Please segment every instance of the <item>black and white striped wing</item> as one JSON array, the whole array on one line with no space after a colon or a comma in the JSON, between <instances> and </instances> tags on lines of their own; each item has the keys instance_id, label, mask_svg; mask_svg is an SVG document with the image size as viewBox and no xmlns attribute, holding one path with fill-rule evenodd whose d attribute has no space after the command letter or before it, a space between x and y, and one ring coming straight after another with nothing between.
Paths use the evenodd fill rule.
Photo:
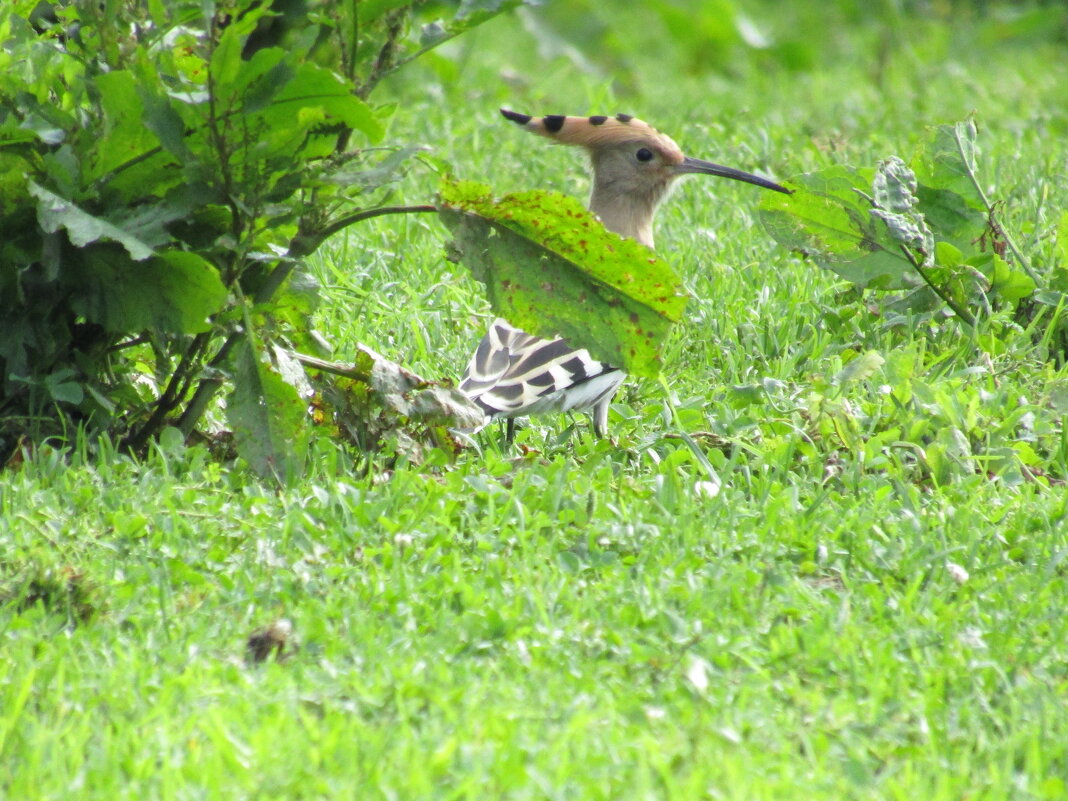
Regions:
<instances>
[{"instance_id":1,"label":"black and white striped wing","mask_svg":"<svg viewBox=\"0 0 1068 801\"><path fill-rule=\"evenodd\" d=\"M491 417L514 417L546 412L590 409L596 407L596 416L601 420L607 415L607 404L625 377L622 371L606 363L594 360L586 349L576 349L563 339L548 340L532 336L498 318L481 341L462 378L460 388Z\"/></svg>"}]
</instances>

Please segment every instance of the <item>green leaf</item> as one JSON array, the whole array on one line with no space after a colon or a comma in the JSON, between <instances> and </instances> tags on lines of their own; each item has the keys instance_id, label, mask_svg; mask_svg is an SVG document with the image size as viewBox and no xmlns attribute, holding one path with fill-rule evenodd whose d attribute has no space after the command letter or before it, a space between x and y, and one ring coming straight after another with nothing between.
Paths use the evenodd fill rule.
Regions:
<instances>
[{"instance_id":1,"label":"green leaf","mask_svg":"<svg viewBox=\"0 0 1068 801\"><path fill-rule=\"evenodd\" d=\"M147 203L129 208L122 208L116 211L116 216L109 221L118 226L150 247L158 248L172 242L173 239L166 226L180 220L186 221L195 208L194 203L187 192L174 193L169 200L156 203Z\"/></svg>"},{"instance_id":2,"label":"green leaf","mask_svg":"<svg viewBox=\"0 0 1068 801\"><path fill-rule=\"evenodd\" d=\"M922 212L926 221L938 239L952 243L956 248L965 253L973 251L975 247L974 242L980 238L987 229L987 217L983 212L971 207L958 193L945 189L936 189L920 183L916 188L917 210Z\"/></svg>"},{"instance_id":3,"label":"green leaf","mask_svg":"<svg viewBox=\"0 0 1068 801\"><path fill-rule=\"evenodd\" d=\"M215 268L197 254L181 251L164 251L148 262L133 262L111 249L97 248L87 253L78 293L71 302L75 311L110 331L130 333L151 329L180 334L200 333L210 328L209 318L225 305L228 293Z\"/></svg>"},{"instance_id":4,"label":"green leaf","mask_svg":"<svg viewBox=\"0 0 1068 801\"><path fill-rule=\"evenodd\" d=\"M218 42L211 55L210 68L216 93L225 96L236 96L247 82L241 85L237 78L245 68L256 62L255 57L248 62L242 60L242 50L246 38L256 27L261 18L271 11L272 7L270 3L246 4L240 14L235 16L223 30Z\"/></svg>"},{"instance_id":5,"label":"green leaf","mask_svg":"<svg viewBox=\"0 0 1068 801\"><path fill-rule=\"evenodd\" d=\"M859 355L843 367L834 377L834 382L838 384L844 384L869 378L881 368L885 361L884 357L876 351L870 350Z\"/></svg>"},{"instance_id":6,"label":"green leaf","mask_svg":"<svg viewBox=\"0 0 1068 801\"><path fill-rule=\"evenodd\" d=\"M960 266L964 260L963 253L955 246L947 242L940 241L935 244L935 262L938 266L954 268Z\"/></svg>"},{"instance_id":7,"label":"green leaf","mask_svg":"<svg viewBox=\"0 0 1068 801\"><path fill-rule=\"evenodd\" d=\"M263 74L250 81L248 87L243 93L243 111L247 114L259 111L268 106L281 90L292 78L295 74L295 68L289 63L284 61L275 64ZM261 56L272 56L278 50L274 48L257 52L253 60L268 61Z\"/></svg>"},{"instance_id":8,"label":"green leaf","mask_svg":"<svg viewBox=\"0 0 1068 801\"><path fill-rule=\"evenodd\" d=\"M917 184L914 172L898 157L891 157L881 162L872 183L874 204L879 208L897 214L910 212L916 202L915 195Z\"/></svg>"},{"instance_id":9,"label":"green leaf","mask_svg":"<svg viewBox=\"0 0 1068 801\"><path fill-rule=\"evenodd\" d=\"M672 270L642 245L610 232L574 199L545 191L521 192L494 201L487 186L466 182L444 183L441 190L440 215L455 237L454 246L476 278L485 284L492 307L514 325L543 337L562 336L577 346L586 347L594 357L621 366L638 375L655 376L660 366L659 348L674 323L680 319L687 301L680 282Z\"/></svg>"},{"instance_id":10,"label":"green leaf","mask_svg":"<svg viewBox=\"0 0 1068 801\"><path fill-rule=\"evenodd\" d=\"M348 162L332 171L325 173L323 177L326 181L347 187L355 186L363 190L377 188L398 179L401 175L401 168L414 153L425 152L428 148L421 146L406 146L395 150L372 166L367 166L362 162Z\"/></svg>"},{"instance_id":11,"label":"green leaf","mask_svg":"<svg viewBox=\"0 0 1068 801\"><path fill-rule=\"evenodd\" d=\"M901 251L899 244L888 236L885 224L872 215L872 204L868 196L874 176L872 171L836 166L823 171L801 175L789 182L798 189L793 195L766 193L760 205L760 218L771 236L784 246L814 259L818 264L859 285L885 289L914 287L919 281L911 264Z\"/></svg>"},{"instance_id":12,"label":"green leaf","mask_svg":"<svg viewBox=\"0 0 1068 801\"><path fill-rule=\"evenodd\" d=\"M891 240L921 254L920 261L927 262L933 254L934 248L933 236L922 214L914 211L917 201L915 194L917 185L915 175L900 158L893 156L880 162L873 183L874 208L870 209L870 214L884 224Z\"/></svg>"},{"instance_id":13,"label":"green leaf","mask_svg":"<svg viewBox=\"0 0 1068 801\"><path fill-rule=\"evenodd\" d=\"M365 25L378 19L390 11L410 5L416 5L410 0L361 0L357 7L358 18L361 25Z\"/></svg>"},{"instance_id":14,"label":"green leaf","mask_svg":"<svg viewBox=\"0 0 1068 801\"><path fill-rule=\"evenodd\" d=\"M79 405L85 397L81 385L72 379L76 377L74 370L67 368L63 368L45 377L44 385L52 400L56 402L63 402L73 405Z\"/></svg>"},{"instance_id":15,"label":"green leaf","mask_svg":"<svg viewBox=\"0 0 1068 801\"><path fill-rule=\"evenodd\" d=\"M314 120L316 115L307 113L318 109L348 126L366 135L371 142L379 142L385 134L384 127L370 106L353 94L351 88L337 75L313 64L306 63L299 66L293 78L289 81L266 111L272 127L282 128L296 124L307 126L309 120Z\"/></svg>"},{"instance_id":16,"label":"green leaf","mask_svg":"<svg viewBox=\"0 0 1068 801\"><path fill-rule=\"evenodd\" d=\"M985 204L977 185L976 174L976 161L978 150L976 143L977 131L973 118L953 124L941 125L931 129L926 138L919 146L911 164L919 182L930 189L950 191L961 198L968 207L985 213Z\"/></svg>"},{"instance_id":17,"label":"green leaf","mask_svg":"<svg viewBox=\"0 0 1068 801\"><path fill-rule=\"evenodd\" d=\"M1011 265L995 253L985 254L983 258L973 260L978 269L989 279L991 291L996 293L1009 302L1013 303L1034 293L1037 287L1033 279L1021 270L1013 269Z\"/></svg>"},{"instance_id":18,"label":"green leaf","mask_svg":"<svg viewBox=\"0 0 1068 801\"><path fill-rule=\"evenodd\" d=\"M56 125L53 121L35 113L30 113L25 119L22 126L35 134L46 145L57 145L63 142L67 136L67 131L62 127Z\"/></svg>"},{"instance_id":19,"label":"green leaf","mask_svg":"<svg viewBox=\"0 0 1068 801\"><path fill-rule=\"evenodd\" d=\"M227 398L227 421L233 432L238 452L258 475L282 481L295 477L302 472L308 426L307 403L303 400L295 387L285 381L260 355L258 345L248 333L235 351L234 389Z\"/></svg>"},{"instance_id":20,"label":"green leaf","mask_svg":"<svg viewBox=\"0 0 1068 801\"><path fill-rule=\"evenodd\" d=\"M144 105L133 74L122 69L98 75L95 82L100 94L100 101L105 117L104 135L95 142L93 148L93 169L88 177L92 179L106 174L159 145L159 139L144 122Z\"/></svg>"},{"instance_id":21,"label":"green leaf","mask_svg":"<svg viewBox=\"0 0 1068 801\"><path fill-rule=\"evenodd\" d=\"M1068 268L1068 211L1062 211L1056 227L1056 252L1063 267Z\"/></svg>"},{"instance_id":22,"label":"green leaf","mask_svg":"<svg viewBox=\"0 0 1068 801\"><path fill-rule=\"evenodd\" d=\"M1042 290L1034 293L1034 300L1039 303L1059 309L1068 308L1068 293L1057 290Z\"/></svg>"},{"instance_id":23,"label":"green leaf","mask_svg":"<svg viewBox=\"0 0 1068 801\"><path fill-rule=\"evenodd\" d=\"M196 160L185 141L185 125L180 115L172 105L167 96L142 89L141 94L143 106L143 124L156 135L164 148L179 158L184 163Z\"/></svg>"},{"instance_id":24,"label":"green leaf","mask_svg":"<svg viewBox=\"0 0 1068 801\"><path fill-rule=\"evenodd\" d=\"M42 229L47 233L54 233L61 228L65 228L71 243L78 248L101 240L117 242L122 245L134 260L144 260L154 255L154 250L135 236L114 225L79 208L74 204L60 197L31 181L29 185L30 192L38 201L38 219Z\"/></svg>"},{"instance_id":25,"label":"green leaf","mask_svg":"<svg viewBox=\"0 0 1068 801\"><path fill-rule=\"evenodd\" d=\"M522 0L462 0L454 17L442 24L441 36L435 38L435 42L452 38L464 32L480 25L505 12L518 7L522 4Z\"/></svg>"}]
</instances>

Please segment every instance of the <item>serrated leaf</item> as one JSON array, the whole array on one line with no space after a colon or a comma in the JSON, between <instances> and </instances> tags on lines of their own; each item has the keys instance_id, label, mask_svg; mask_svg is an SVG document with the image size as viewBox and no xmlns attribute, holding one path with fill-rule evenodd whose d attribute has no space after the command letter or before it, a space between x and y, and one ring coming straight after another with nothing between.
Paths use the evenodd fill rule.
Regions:
<instances>
[{"instance_id":1,"label":"serrated leaf","mask_svg":"<svg viewBox=\"0 0 1068 801\"><path fill-rule=\"evenodd\" d=\"M275 64L263 74L250 81L249 85L242 95L243 103L242 110L246 113L253 113L261 110L269 105L282 89L295 75L295 70L290 63L283 61ZM274 48L266 50L257 51L256 58L263 54L273 54Z\"/></svg>"},{"instance_id":2,"label":"serrated leaf","mask_svg":"<svg viewBox=\"0 0 1068 801\"><path fill-rule=\"evenodd\" d=\"M173 239L165 226L180 220L185 220L194 209L191 199L184 193L174 193L169 200L156 203L148 203L130 208L120 208L116 213L124 216L115 216L111 221L150 247L158 248L170 243Z\"/></svg>"},{"instance_id":3,"label":"serrated leaf","mask_svg":"<svg viewBox=\"0 0 1068 801\"><path fill-rule=\"evenodd\" d=\"M247 82L242 85L238 78L243 69L248 69L249 65L256 61L255 57L248 62L242 60L242 51L246 37L254 30L261 19L273 9L270 3L254 3L246 6L239 15L235 15L225 27L211 55L209 65L216 93L223 96L236 96Z\"/></svg>"},{"instance_id":4,"label":"serrated leaf","mask_svg":"<svg viewBox=\"0 0 1068 801\"><path fill-rule=\"evenodd\" d=\"M122 245L134 260L145 260L154 254L153 248L128 232L100 218L87 213L71 202L30 181L29 186L30 193L38 200L38 220L45 233L54 233L61 228L66 229L70 241L78 248L101 240L117 242Z\"/></svg>"},{"instance_id":5,"label":"serrated leaf","mask_svg":"<svg viewBox=\"0 0 1068 801\"><path fill-rule=\"evenodd\" d=\"M260 357L256 343L247 335L235 351L234 389L227 398L227 421L233 432L238 452L257 474L280 481L299 475L303 468L308 419L305 402L295 387L288 383Z\"/></svg>"},{"instance_id":6,"label":"serrated leaf","mask_svg":"<svg viewBox=\"0 0 1068 801\"><path fill-rule=\"evenodd\" d=\"M244 110L248 111L248 96L253 85L274 74L274 69L282 65L289 54L285 49L278 47L267 47L256 50L248 60L242 60L233 82L233 90L243 98Z\"/></svg>"},{"instance_id":7,"label":"serrated leaf","mask_svg":"<svg viewBox=\"0 0 1068 801\"><path fill-rule=\"evenodd\" d=\"M544 337L562 336L576 346L588 348L592 355L640 375L655 376L659 368L659 347L684 310L686 299L679 279L670 268L639 243L607 231L601 223L572 198L545 191L520 192L494 200L487 187L469 182L446 183L442 186L440 212L443 220L453 233L460 256L478 280L484 282L492 307L514 325Z\"/></svg>"}]
</instances>

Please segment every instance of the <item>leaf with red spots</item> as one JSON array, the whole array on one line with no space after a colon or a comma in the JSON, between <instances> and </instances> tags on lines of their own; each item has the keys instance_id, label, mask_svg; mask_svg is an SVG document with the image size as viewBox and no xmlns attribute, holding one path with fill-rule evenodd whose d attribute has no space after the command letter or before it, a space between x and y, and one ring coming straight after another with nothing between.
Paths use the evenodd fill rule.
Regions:
<instances>
[{"instance_id":1,"label":"leaf with red spots","mask_svg":"<svg viewBox=\"0 0 1068 801\"><path fill-rule=\"evenodd\" d=\"M575 346L588 348L593 357L622 367L633 374L654 377L660 369L659 349L674 323L680 319L687 300L680 281L672 269L641 244L609 231L574 199L554 192L532 191L511 194L495 200L489 187L474 182L444 182L438 212L455 237L451 250L485 286L493 310L514 325L541 337L564 337Z\"/></svg>"}]
</instances>

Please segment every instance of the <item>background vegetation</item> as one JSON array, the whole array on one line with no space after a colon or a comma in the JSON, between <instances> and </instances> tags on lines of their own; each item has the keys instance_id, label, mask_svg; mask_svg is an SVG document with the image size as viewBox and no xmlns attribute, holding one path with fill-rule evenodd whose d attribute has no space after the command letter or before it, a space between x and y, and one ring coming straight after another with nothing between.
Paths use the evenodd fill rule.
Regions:
<instances>
[{"instance_id":1,"label":"background vegetation","mask_svg":"<svg viewBox=\"0 0 1068 801\"><path fill-rule=\"evenodd\" d=\"M3 666L0 670L0 788L10 798L315 798L355 792L371 798L803 798L1058 799L1068 796L1065 491L1068 450L1062 419L1068 400L1059 291L1064 291L1068 100L1064 10L1059 4L843 3L571 3L524 9L469 31L379 84L373 108L396 105L385 135L398 146L432 148L392 183L390 203L426 203L438 189L440 164L502 192L548 187L581 197L589 187L579 154L523 135L497 120L498 105L536 113L633 112L675 136L688 153L783 179L832 170L873 173L892 155L918 168L935 126L975 119L979 183L1022 260L998 237L955 245L962 258L940 264L975 324L940 303L917 304L905 285L865 287L776 242L762 223L758 189L697 178L680 188L658 219L659 254L679 272L692 301L663 349L665 381L630 381L609 418L614 442L591 442L581 420L540 419L518 434L516 451L501 451L492 429L457 457L429 448L418 466L313 435L304 448L308 474L280 486L167 433L132 462L109 440L77 431L10 463L0 477ZM491 315L468 273L442 259L446 231L433 215L370 219L308 260L322 297L307 326L334 345L334 359L356 361L359 342L432 378L456 377ZM1034 272L1031 293L999 291L998 273L973 263L998 248L1009 272Z\"/></svg>"}]
</instances>

